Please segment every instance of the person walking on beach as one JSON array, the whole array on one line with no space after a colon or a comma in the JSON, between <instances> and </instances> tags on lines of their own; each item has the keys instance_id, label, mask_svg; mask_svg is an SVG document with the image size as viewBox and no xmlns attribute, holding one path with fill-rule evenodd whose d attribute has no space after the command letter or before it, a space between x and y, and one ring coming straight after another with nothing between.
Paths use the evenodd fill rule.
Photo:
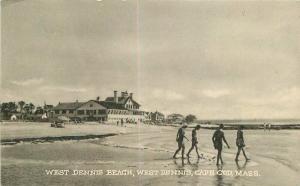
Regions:
<instances>
[{"instance_id":1,"label":"person walking on beach","mask_svg":"<svg viewBox=\"0 0 300 186\"><path fill-rule=\"evenodd\" d=\"M218 151L217 158L217 165L219 165L219 159L221 162L222 165L223 163L221 152L222 153L223 140L229 149L230 148L225 138L224 133L222 130L223 130L224 126L223 124L220 124L218 129L214 132L212 139L214 146L214 148Z\"/></svg>"},{"instance_id":2,"label":"person walking on beach","mask_svg":"<svg viewBox=\"0 0 300 186\"><path fill-rule=\"evenodd\" d=\"M123 127L124 122L122 118L121 121L121 126Z\"/></svg>"},{"instance_id":3,"label":"person walking on beach","mask_svg":"<svg viewBox=\"0 0 300 186\"><path fill-rule=\"evenodd\" d=\"M188 159L191 152L194 148L196 148L196 152L198 156L199 159L200 157L200 156L198 152L198 148L197 146L198 142L197 137L197 129L198 131L201 127L202 126L198 125L192 130L192 145L190 149L187 154Z\"/></svg>"},{"instance_id":4,"label":"person walking on beach","mask_svg":"<svg viewBox=\"0 0 300 186\"><path fill-rule=\"evenodd\" d=\"M174 152L173 158L176 158L177 153L181 150L182 150L182 160L184 157L184 153L185 149L184 138L188 140L188 138L186 138L185 134L185 130L187 127L187 125L185 124L180 128L179 128L177 133L176 140L178 144L178 148L175 153Z\"/></svg>"},{"instance_id":5,"label":"person walking on beach","mask_svg":"<svg viewBox=\"0 0 300 186\"><path fill-rule=\"evenodd\" d=\"M236 144L238 148L238 150L236 156L235 161L238 161L238 159L241 149L246 160L247 161L251 160L246 156L244 149L245 146L243 134L243 126L239 126L238 129L237 133Z\"/></svg>"}]
</instances>

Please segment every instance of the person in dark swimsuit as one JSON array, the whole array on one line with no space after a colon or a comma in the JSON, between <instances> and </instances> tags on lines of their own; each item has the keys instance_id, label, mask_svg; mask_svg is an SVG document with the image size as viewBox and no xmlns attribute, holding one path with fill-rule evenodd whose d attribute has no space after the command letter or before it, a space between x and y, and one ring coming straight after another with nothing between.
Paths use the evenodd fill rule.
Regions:
<instances>
[{"instance_id":1,"label":"person in dark swimsuit","mask_svg":"<svg viewBox=\"0 0 300 186\"><path fill-rule=\"evenodd\" d=\"M238 150L236 156L235 161L238 161L238 159L241 149L246 160L247 161L251 160L246 156L244 149L245 145L243 135L243 126L239 126L237 133L236 144L238 148Z\"/></svg>"},{"instance_id":2,"label":"person in dark swimsuit","mask_svg":"<svg viewBox=\"0 0 300 186\"><path fill-rule=\"evenodd\" d=\"M187 157L189 157L191 151L195 148L196 148L196 152L198 156L199 159L200 157L200 156L198 152L198 148L197 146L198 142L197 137L197 130L199 130L201 128L200 125L197 125L192 131L192 145L190 149L187 154Z\"/></svg>"},{"instance_id":3,"label":"person in dark swimsuit","mask_svg":"<svg viewBox=\"0 0 300 186\"><path fill-rule=\"evenodd\" d=\"M229 149L230 148L225 138L224 133L222 130L223 130L224 126L223 124L220 124L219 128L214 132L212 139L214 146L215 149L218 150L217 159L217 165L219 165L219 159L221 162L222 165L223 163L221 152L222 153L223 140Z\"/></svg>"},{"instance_id":4,"label":"person in dark swimsuit","mask_svg":"<svg viewBox=\"0 0 300 186\"><path fill-rule=\"evenodd\" d=\"M184 158L184 154L185 148L184 139L185 137L188 141L188 138L186 138L185 133L185 128L187 128L187 125L184 125L180 128L179 128L177 133L176 140L178 144L178 148L175 153L174 152L173 158L176 158L177 153L181 150L182 150L182 158Z\"/></svg>"}]
</instances>

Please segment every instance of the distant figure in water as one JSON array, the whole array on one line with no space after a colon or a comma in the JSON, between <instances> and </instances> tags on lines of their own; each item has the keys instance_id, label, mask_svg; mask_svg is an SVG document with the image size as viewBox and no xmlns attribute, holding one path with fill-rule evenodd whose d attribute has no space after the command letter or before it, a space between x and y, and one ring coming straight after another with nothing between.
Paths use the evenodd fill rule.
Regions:
<instances>
[{"instance_id":1,"label":"distant figure in water","mask_svg":"<svg viewBox=\"0 0 300 186\"><path fill-rule=\"evenodd\" d=\"M238 148L238 150L236 156L235 161L238 161L238 159L241 149L246 160L247 161L251 159L247 158L247 157L244 150L245 145L243 135L243 126L239 126L238 129L237 133L236 144Z\"/></svg>"},{"instance_id":2,"label":"distant figure in water","mask_svg":"<svg viewBox=\"0 0 300 186\"><path fill-rule=\"evenodd\" d=\"M269 132L271 129L271 123L268 124Z\"/></svg>"},{"instance_id":3,"label":"distant figure in water","mask_svg":"<svg viewBox=\"0 0 300 186\"><path fill-rule=\"evenodd\" d=\"M196 148L196 152L198 156L199 159L200 157L200 156L198 152L198 148L197 146L198 142L197 137L197 130L199 130L201 128L200 125L197 125L192 131L192 145L190 149L187 154L187 157L189 157L191 151L195 148Z\"/></svg>"},{"instance_id":4,"label":"distant figure in water","mask_svg":"<svg viewBox=\"0 0 300 186\"><path fill-rule=\"evenodd\" d=\"M268 124L264 123L264 131L266 131L267 125Z\"/></svg>"},{"instance_id":5,"label":"distant figure in water","mask_svg":"<svg viewBox=\"0 0 300 186\"><path fill-rule=\"evenodd\" d=\"M177 133L176 140L178 144L178 148L173 156L173 158L176 158L177 153L181 150L182 150L182 158L184 158L184 154L185 148L184 139L185 137L188 141L188 137L187 139L185 135L185 130L187 127L187 125L185 124L180 128L179 128Z\"/></svg>"},{"instance_id":6,"label":"distant figure in water","mask_svg":"<svg viewBox=\"0 0 300 186\"><path fill-rule=\"evenodd\" d=\"M221 162L221 164L223 164L222 155L222 151L223 141L225 142L228 148L230 148L225 138L223 130L224 126L223 124L220 124L219 128L214 132L212 139L214 146L214 148L218 151L217 158L217 163L215 164L219 165L219 159Z\"/></svg>"}]
</instances>

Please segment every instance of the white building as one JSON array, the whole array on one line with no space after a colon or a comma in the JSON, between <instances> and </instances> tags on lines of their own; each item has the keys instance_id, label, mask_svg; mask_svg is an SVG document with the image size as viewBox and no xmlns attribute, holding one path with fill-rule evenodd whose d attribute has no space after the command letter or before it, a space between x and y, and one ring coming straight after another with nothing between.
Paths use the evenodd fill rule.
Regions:
<instances>
[{"instance_id":1,"label":"white building","mask_svg":"<svg viewBox=\"0 0 300 186\"><path fill-rule=\"evenodd\" d=\"M107 109L107 121L117 122L123 120L123 122L135 123L139 122L143 122L145 118L144 111L140 111L139 108L140 108L140 104L136 102L133 98L133 93L128 94L126 90L126 92L121 92L121 94L119 97L117 91L114 91L114 96L112 97L108 97L103 101L98 102Z\"/></svg>"},{"instance_id":2,"label":"white building","mask_svg":"<svg viewBox=\"0 0 300 186\"><path fill-rule=\"evenodd\" d=\"M114 91L114 97L108 97L103 101L99 101L99 99L95 100L91 100L87 102L81 102L75 101L77 102L60 103L53 109L54 113L54 117L63 116L76 119L79 118L83 120L96 121L121 122L123 119L123 122L134 123L143 122L145 119L145 112L139 110L140 106L133 98L133 93L128 94L127 92L122 92L119 97L117 91Z\"/></svg>"}]
</instances>

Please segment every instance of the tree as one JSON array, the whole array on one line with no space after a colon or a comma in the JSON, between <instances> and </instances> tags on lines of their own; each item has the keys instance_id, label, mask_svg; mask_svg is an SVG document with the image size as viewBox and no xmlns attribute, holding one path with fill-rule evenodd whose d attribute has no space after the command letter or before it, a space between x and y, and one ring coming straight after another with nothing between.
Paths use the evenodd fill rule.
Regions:
<instances>
[{"instance_id":1,"label":"tree","mask_svg":"<svg viewBox=\"0 0 300 186\"><path fill-rule=\"evenodd\" d=\"M23 119L23 111L25 103L24 101L19 101L18 104L20 107L21 118Z\"/></svg>"},{"instance_id":2,"label":"tree","mask_svg":"<svg viewBox=\"0 0 300 186\"><path fill-rule=\"evenodd\" d=\"M18 104L20 106L20 110L22 113L25 103L24 101L19 101Z\"/></svg>"},{"instance_id":3,"label":"tree","mask_svg":"<svg viewBox=\"0 0 300 186\"><path fill-rule=\"evenodd\" d=\"M43 108L46 112L47 112L51 111L54 107L53 105L47 105L45 104Z\"/></svg>"},{"instance_id":4,"label":"tree","mask_svg":"<svg viewBox=\"0 0 300 186\"><path fill-rule=\"evenodd\" d=\"M17 104L14 102L9 102L7 103L2 103L1 107L1 111L4 115L4 116L7 120L8 118L12 113L16 113L17 111Z\"/></svg>"},{"instance_id":5,"label":"tree","mask_svg":"<svg viewBox=\"0 0 300 186\"><path fill-rule=\"evenodd\" d=\"M24 109L26 114L32 114L34 109L35 109L35 106L31 103L27 104L25 104Z\"/></svg>"},{"instance_id":6,"label":"tree","mask_svg":"<svg viewBox=\"0 0 300 186\"><path fill-rule=\"evenodd\" d=\"M191 123L195 121L197 119L195 115L190 114L188 115L187 115L185 119L187 123Z\"/></svg>"},{"instance_id":7,"label":"tree","mask_svg":"<svg viewBox=\"0 0 300 186\"><path fill-rule=\"evenodd\" d=\"M35 108L34 104L30 103L29 102L30 112L32 114Z\"/></svg>"},{"instance_id":8,"label":"tree","mask_svg":"<svg viewBox=\"0 0 300 186\"><path fill-rule=\"evenodd\" d=\"M44 114L45 111L44 110L42 107L39 106L37 107L36 108L35 114Z\"/></svg>"}]
</instances>

